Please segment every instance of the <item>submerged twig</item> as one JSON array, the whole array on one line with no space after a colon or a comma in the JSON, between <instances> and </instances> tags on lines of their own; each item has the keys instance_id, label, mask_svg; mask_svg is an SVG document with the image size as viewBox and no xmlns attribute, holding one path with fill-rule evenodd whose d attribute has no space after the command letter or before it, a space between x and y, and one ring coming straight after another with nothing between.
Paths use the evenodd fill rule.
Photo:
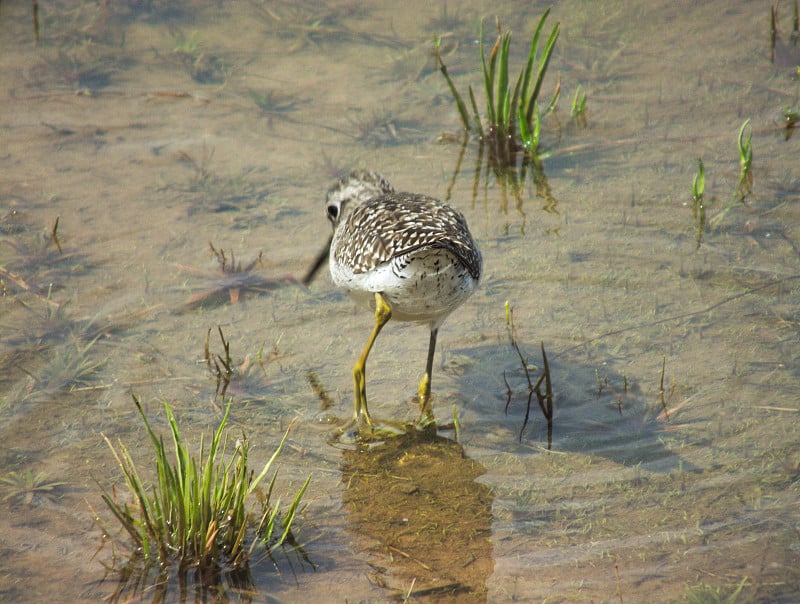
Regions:
<instances>
[{"instance_id":1,"label":"submerged twig","mask_svg":"<svg viewBox=\"0 0 800 604\"><path fill-rule=\"evenodd\" d=\"M662 365L660 377L659 394L660 402L663 410L661 416L668 421L670 418L669 411L667 407L667 399L670 399L675 389L675 382L674 377L668 395L666 395L666 390L664 384L665 372L666 356L664 356L662 360Z\"/></svg>"},{"instance_id":2,"label":"submerged twig","mask_svg":"<svg viewBox=\"0 0 800 604\"><path fill-rule=\"evenodd\" d=\"M211 327L208 330L204 348L205 356L205 361L209 371L216 379L215 398L224 398L231 380L235 373L230 352L230 342L225 339L222 329L218 325L218 330L224 351L224 356L216 353L212 354L210 351L210 339Z\"/></svg>"},{"instance_id":3,"label":"submerged twig","mask_svg":"<svg viewBox=\"0 0 800 604\"><path fill-rule=\"evenodd\" d=\"M534 385L532 381L527 362L516 339L516 331L513 320L513 309L507 300L505 305L506 313L506 321L511 345L519 358L528 386L528 396L526 410L522 425L519 434L519 440L521 441L530 417L531 401L535 394L539 407L547 422L548 442L548 449L552 447L553 416L553 402L554 398L550 373L549 364L543 342L541 344L541 349L543 361L543 371ZM505 410L507 412L511 401L512 391L504 373L503 378L507 388L508 394ZM544 393L540 390L544 383Z\"/></svg>"}]
</instances>

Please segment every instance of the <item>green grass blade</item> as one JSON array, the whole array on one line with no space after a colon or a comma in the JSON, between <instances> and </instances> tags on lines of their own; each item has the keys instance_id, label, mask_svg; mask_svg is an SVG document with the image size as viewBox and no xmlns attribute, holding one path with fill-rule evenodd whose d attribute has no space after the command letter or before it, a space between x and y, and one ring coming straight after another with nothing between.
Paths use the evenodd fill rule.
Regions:
<instances>
[{"instance_id":1,"label":"green grass blade","mask_svg":"<svg viewBox=\"0 0 800 604\"><path fill-rule=\"evenodd\" d=\"M276 544L271 544L269 543L275 530L275 526L277 515L279 511L280 499L278 499L273 508L266 508L259 527L259 532L268 551L274 548Z\"/></svg>"},{"instance_id":2,"label":"green grass blade","mask_svg":"<svg viewBox=\"0 0 800 604\"><path fill-rule=\"evenodd\" d=\"M130 535L137 546L143 546L143 538L140 532L136 527L136 522L133 518L126 504L121 505L105 493L101 496L114 515L119 519L121 524ZM101 435L109 447L118 465L122 471L129 488L133 493L132 476L128 468L111 442L105 434Z\"/></svg>"},{"instance_id":3,"label":"green grass blade","mask_svg":"<svg viewBox=\"0 0 800 604\"><path fill-rule=\"evenodd\" d=\"M301 489L299 490L292 503L283 520L283 525L284 529L281 537L278 544L284 544L289 533L297 511L298 506L311 480L311 475L309 475Z\"/></svg>"},{"instance_id":4,"label":"green grass blade","mask_svg":"<svg viewBox=\"0 0 800 604\"><path fill-rule=\"evenodd\" d=\"M560 23L556 23L552 30L539 58L539 62L536 82L534 88L529 97L530 102L527 108L526 119L530 125L533 116L533 106L539 95L541 88L552 54L554 47L559 35L560 29Z\"/></svg>"},{"instance_id":5,"label":"green grass blade","mask_svg":"<svg viewBox=\"0 0 800 604\"><path fill-rule=\"evenodd\" d=\"M498 77L496 95L497 102L495 114L497 118L495 125L503 136L508 132L510 100L509 98L508 71L508 57L510 41L510 34L506 33L497 38L500 43L499 49L498 72Z\"/></svg>"},{"instance_id":6,"label":"green grass blade","mask_svg":"<svg viewBox=\"0 0 800 604\"><path fill-rule=\"evenodd\" d=\"M700 203L702 202L704 194L705 180L704 166L701 157L698 160L698 170L693 179L692 190L692 195L695 202Z\"/></svg>"},{"instance_id":7,"label":"green grass blade","mask_svg":"<svg viewBox=\"0 0 800 604\"><path fill-rule=\"evenodd\" d=\"M251 483L247 491L248 495L252 493L261 481L267 475L276 459L282 450L288 437L292 426L290 425L287 429L274 453L265 465L261 472Z\"/></svg>"},{"instance_id":8,"label":"green grass blade","mask_svg":"<svg viewBox=\"0 0 800 604\"><path fill-rule=\"evenodd\" d=\"M500 40L499 36L492 49L488 68L487 66L484 49L483 36L483 21L481 21L479 36L479 46L482 64L485 92L487 101L487 117L489 125L493 125L497 123L495 110L494 95L495 67L498 47Z\"/></svg>"},{"instance_id":9,"label":"green grass blade","mask_svg":"<svg viewBox=\"0 0 800 604\"><path fill-rule=\"evenodd\" d=\"M101 497L111 511L132 539L136 548L143 548L143 543L140 532L136 526L136 522L128 509L127 505L121 506L108 495L104 493Z\"/></svg>"},{"instance_id":10,"label":"green grass blade","mask_svg":"<svg viewBox=\"0 0 800 604\"><path fill-rule=\"evenodd\" d=\"M469 119L466 106L461 96L458 92L438 51L438 45L436 48L436 55L440 67L440 71L444 77L457 106L462 123L465 130L470 131Z\"/></svg>"},{"instance_id":11,"label":"green grass blade","mask_svg":"<svg viewBox=\"0 0 800 604\"><path fill-rule=\"evenodd\" d=\"M540 34L546 19L550 12L549 7L540 18L530 44L528 57L522 78L521 101L524 107L524 113L527 119L528 112L527 109L530 99L528 95L528 91L538 50Z\"/></svg>"},{"instance_id":12,"label":"green grass blade","mask_svg":"<svg viewBox=\"0 0 800 604\"><path fill-rule=\"evenodd\" d=\"M518 111L518 124L520 131L520 137L526 152L530 154L535 153L536 149L529 126L525 118L523 106L519 104Z\"/></svg>"},{"instance_id":13,"label":"green grass blade","mask_svg":"<svg viewBox=\"0 0 800 604\"><path fill-rule=\"evenodd\" d=\"M511 102L508 114L508 134L512 136L515 134L514 121L520 115L518 108L520 106L520 89L522 77L522 73L517 79L513 93L511 97Z\"/></svg>"},{"instance_id":14,"label":"green grass blade","mask_svg":"<svg viewBox=\"0 0 800 604\"><path fill-rule=\"evenodd\" d=\"M474 116L475 126L478 133L480 137L484 137L484 133L475 97L474 92L471 85L468 87L470 101Z\"/></svg>"},{"instance_id":15,"label":"green grass blade","mask_svg":"<svg viewBox=\"0 0 800 604\"><path fill-rule=\"evenodd\" d=\"M544 112L539 116L547 115L555 110L555 108L560 98L561 90L560 75L553 94L553 95Z\"/></svg>"}]
</instances>

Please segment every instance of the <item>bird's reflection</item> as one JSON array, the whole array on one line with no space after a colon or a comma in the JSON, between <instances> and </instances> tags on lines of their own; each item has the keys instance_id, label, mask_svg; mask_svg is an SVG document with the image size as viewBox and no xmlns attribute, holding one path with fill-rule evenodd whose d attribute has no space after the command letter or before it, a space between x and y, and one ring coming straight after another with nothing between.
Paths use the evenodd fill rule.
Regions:
<instances>
[{"instance_id":1,"label":"bird's reflection","mask_svg":"<svg viewBox=\"0 0 800 604\"><path fill-rule=\"evenodd\" d=\"M485 470L480 463L466 457L460 444L431 431L412 430L369 449L344 450L343 458L344 505L349 515L349 530L357 536L361 547L376 557L370 562L374 569L371 580L401 599L412 596L419 601L486 602L486 581L494 568L490 538L493 498L490 488L475 481Z\"/></svg>"}]
</instances>

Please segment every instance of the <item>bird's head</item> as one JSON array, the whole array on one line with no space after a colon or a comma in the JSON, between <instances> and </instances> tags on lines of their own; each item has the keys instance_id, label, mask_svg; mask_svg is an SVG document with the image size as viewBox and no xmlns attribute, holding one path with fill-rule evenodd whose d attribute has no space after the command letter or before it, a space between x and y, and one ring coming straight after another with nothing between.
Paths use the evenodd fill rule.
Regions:
<instances>
[{"instance_id":1,"label":"bird's head","mask_svg":"<svg viewBox=\"0 0 800 604\"><path fill-rule=\"evenodd\" d=\"M356 170L340 178L328 191L326 197L326 210L328 219L334 231L342 219L360 204L380 195L394 192L394 188L382 174L361 170Z\"/></svg>"}]
</instances>

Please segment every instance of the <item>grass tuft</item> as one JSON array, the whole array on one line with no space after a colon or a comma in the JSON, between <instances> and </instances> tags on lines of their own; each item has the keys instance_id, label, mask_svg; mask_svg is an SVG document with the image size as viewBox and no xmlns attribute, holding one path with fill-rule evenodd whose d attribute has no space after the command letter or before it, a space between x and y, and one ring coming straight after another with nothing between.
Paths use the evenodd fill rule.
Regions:
<instances>
[{"instance_id":1,"label":"grass tuft","mask_svg":"<svg viewBox=\"0 0 800 604\"><path fill-rule=\"evenodd\" d=\"M521 231L525 229L525 214L522 210L525 183L530 175L536 196L544 200L543 210L549 213L557 213L558 202L547 183L543 162L549 153L541 148L542 120L554 111L560 96L560 78L549 101L541 99L542 86L560 32L560 24L556 23L546 35L545 24L550 9L541 15L530 41L526 62L514 79L509 60L511 32L503 32L496 18L497 37L488 54L483 42L483 22L480 28L480 56L485 102L484 114L479 109L475 90L470 85L465 95L459 93L442 58L442 37L434 40L434 55L458 110L463 127L462 146L448 191L448 198L460 170L466 148L472 137L478 140L477 156L473 175L473 203L477 195L481 179L492 173L500 187L502 208L507 208L509 191L517 208L523 216ZM585 122L585 96L575 99L576 123L580 126ZM446 135L440 140L454 140Z\"/></svg>"},{"instance_id":2,"label":"grass tuft","mask_svg":"<svg viewBox=\"0 0 800 604\"><path fill-rule=\"evenodd\" d=\"M116 447L107 436L103 436L122 471L132 504L118 500L115 492L102 494L102 498L134 544L134 556L144 563L145 572L157 564L162 570L176 564L180 569L195 568L205 575L221 568L231 569L244 568L256 547L270 555L275 549L292 542L291 529L301 500L310 481L310 475L286 510L280 515L280 502L271 502L275 478L273 473L266 494L261 493L262 512L256 518L249 512L246 503L270 472L288 437L288 429L271 457L256 477L248 464L249 442L244 438L238 439L227 459L228 439L223 435L230 409L230 401L208 447L201 436L199 460L192 456L189 448L183 441L174 415L168 403L164 403L170 429L174 461L170 457L164 439L154 432L138 399L134 396L136 407L143 420L155 454L155 478L151 485L146 482L126 446L120 442Z\"/></svg>"},{"instance_id":3,"label":"grass tuft","mask_svg":"<svg viewBox=\"0 0 800 604\"><path fill-rule=\"evenodd\" d=\"M738 601L748 581L748 577L746 575L740 583L730 590L700 582L699 584L692 586L687 586L685 593L685 600L692 604L733 604Z\"/></svg>"},{"instance_id":4,"label":"grass tuft","mask_svg":"<svg viewBox=\"0 0 800 604\"><path fill-rule=\"evenodd\" d=\"M549 13L549 9L542 14L532 37L525 66L520 71L512 88L509 78L509 53L511 32L503 32L496 19L498 35L487 57L483 41L483 22L480 31L480 55L482 68L486 111L484 127L472 86L468 87L469 106L472 112L471 116L464 99L455 86L442 59L440 52L440 39L435 40L435 51L440 70L456 103L465 132L477 134L483 144L489 145L490 158L499 166L515 166L517 153L523 151L534 158L538 153L541 118L554 109L559 97L560 89L558 85L545 110L540 110L539 99L542 85L560 29L559 22L552 28L544 45L540 49L540 39L545 22Z\"/></svg>"}]
</instances>

